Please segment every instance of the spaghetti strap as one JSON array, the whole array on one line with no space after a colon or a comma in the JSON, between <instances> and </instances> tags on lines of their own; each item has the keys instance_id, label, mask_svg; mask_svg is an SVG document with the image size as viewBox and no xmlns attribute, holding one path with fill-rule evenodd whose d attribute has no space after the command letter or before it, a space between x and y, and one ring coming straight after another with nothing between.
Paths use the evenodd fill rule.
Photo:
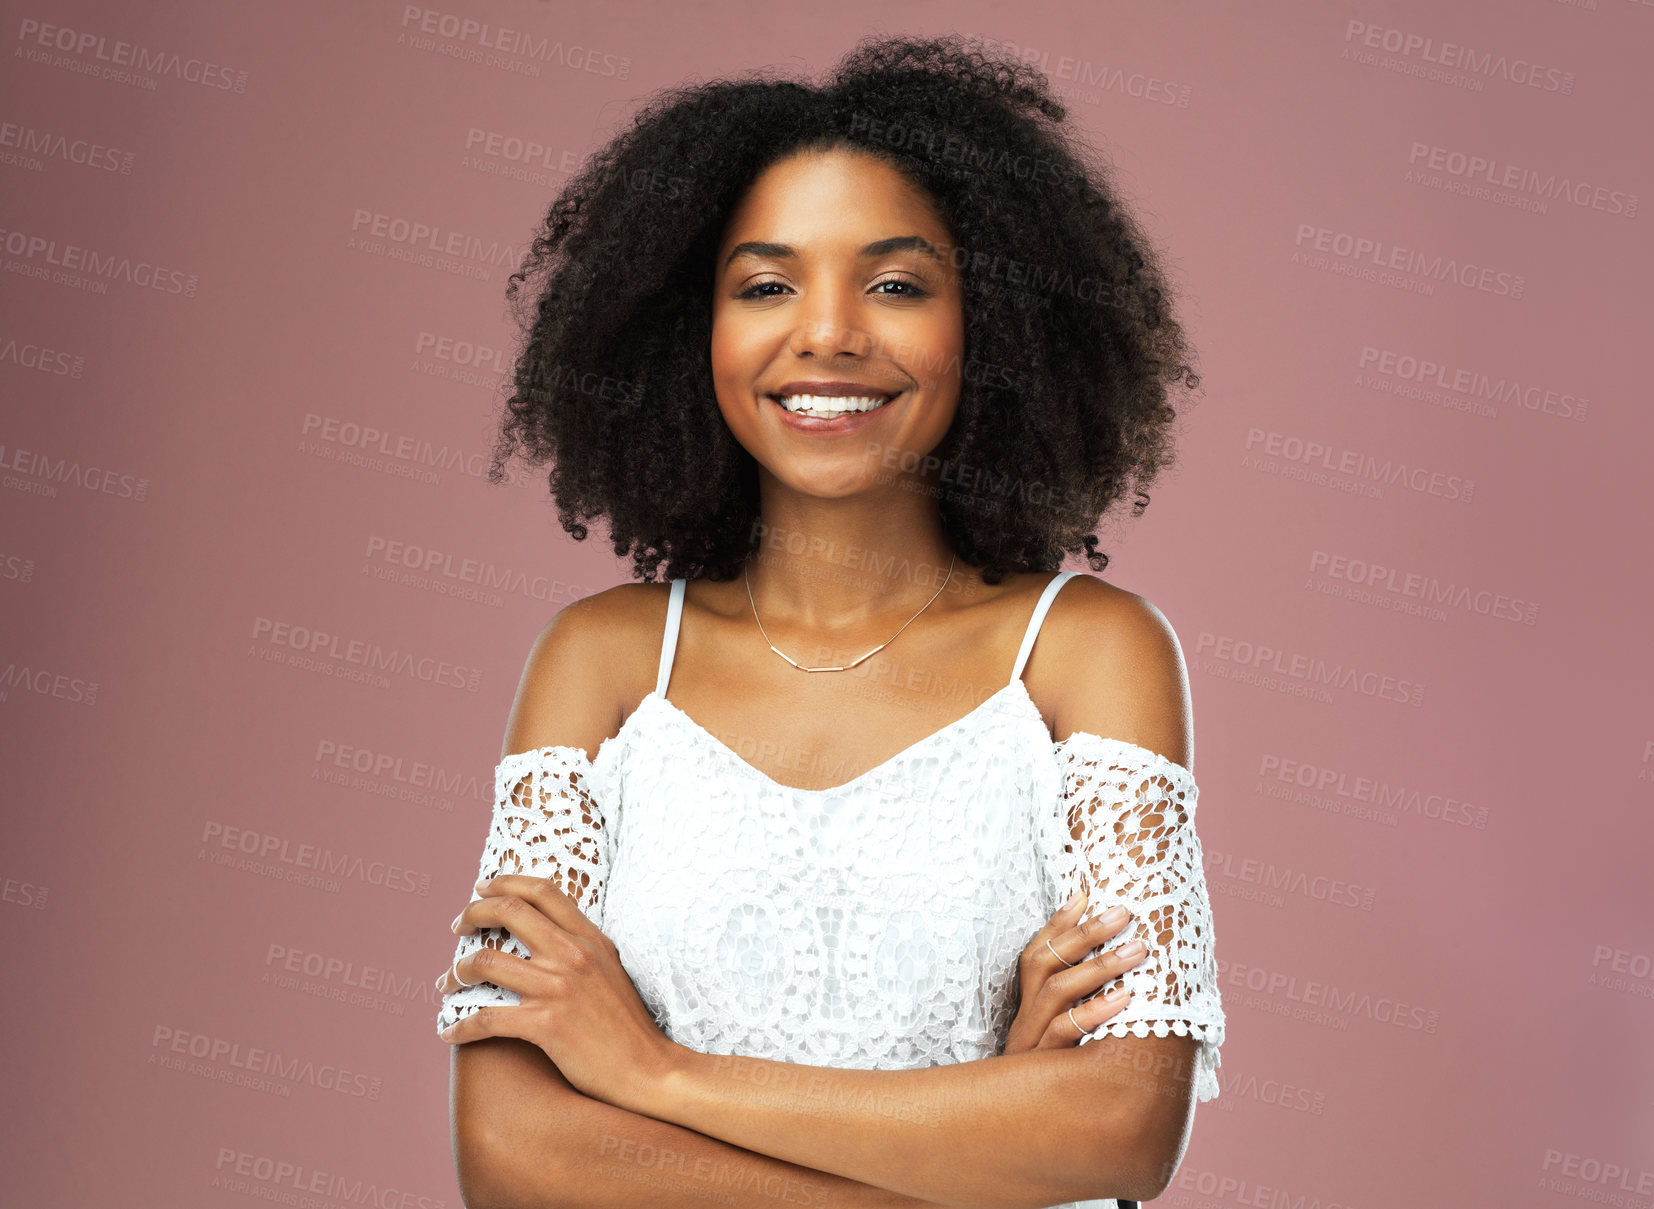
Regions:
<instances>
[{"instance_id":1,"label":"spaghetti strap","mask_svg":"<svg viewBox=\"0 0 1654 1209\"><path fill-rule=\"evenodd\" d=\"M664 697L670 676L679 629L686 583L684 578L672 580L667 617L664 631L655 690L657 696Z\"/></svg>"},{"instance_id":2,"label":"spaghetti strap","mask_svg":"<svg viewBox=\"0 0 1654 1209\"><path fill-rule=\"evenodd\" d=\"M1080 572L1068 571L1057 573L1047 584L1032 614L1019 650L1009 684L1014 684L1021 675L1041 625L1048 610L1057 593L1065 583Z\"/></svg>"}]
</instances>

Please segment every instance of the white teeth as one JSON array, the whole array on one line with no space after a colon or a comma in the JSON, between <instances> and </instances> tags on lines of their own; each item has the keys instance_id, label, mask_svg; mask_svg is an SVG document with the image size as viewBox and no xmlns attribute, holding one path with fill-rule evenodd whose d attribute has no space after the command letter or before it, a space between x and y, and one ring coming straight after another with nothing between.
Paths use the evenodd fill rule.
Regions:
<instances>
[{"instance_id":1,"label":"white teeth","mask_svg":"<svg viewBox=\"0 0 1654 1209\"><path fill-rule=\"evenodd\" d=\"M873 409L888 401L884 396L873 397L795 395L779 397L780 404L791 413L808 415L817 418L825 418L852 412L865 412Z\"/></svg>"}]
</instances>

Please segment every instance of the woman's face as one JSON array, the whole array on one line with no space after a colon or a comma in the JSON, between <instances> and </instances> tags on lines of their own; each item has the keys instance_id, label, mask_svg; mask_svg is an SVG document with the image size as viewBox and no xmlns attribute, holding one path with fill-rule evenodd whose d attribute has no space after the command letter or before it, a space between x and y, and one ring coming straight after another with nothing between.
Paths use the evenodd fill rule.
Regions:
<instances>
[{"instance_id":1,"label":"woman's face","mask_svg":"<svg viewBox=\"0 0 1654 1209\"><path fill-rule=\"evenodd\" d=\"M948 231L906 179L879 158L852 152L797 154L770 166L758 177L730 217L715 262L711 360L717 403L736 440L774 477L798 492L824 498L846 497L913 471L947 433L959 405L964 339L962 299ZM868 412L842 411L828 421L789 412L776 396L819 384L816 395L891 397ZM826 405L841 410L846 398Z\"/></svg>"}]
</instances>

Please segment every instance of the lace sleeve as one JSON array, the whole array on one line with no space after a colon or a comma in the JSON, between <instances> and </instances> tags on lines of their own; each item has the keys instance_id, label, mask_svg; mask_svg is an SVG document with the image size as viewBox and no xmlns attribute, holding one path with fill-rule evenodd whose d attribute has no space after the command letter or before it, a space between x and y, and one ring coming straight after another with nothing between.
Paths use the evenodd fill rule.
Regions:
<instances>
[{"instance_id":1,"label":"lace sleeve","mask_svg":"<svg viewBox=\"0 0 1654 1209\"><path fill-rule=\"evenodd\" d=\"M1194 1085L1199 1102L1218 1096L1216 1073L1225 1020L1220 999L1212 923L1201 848L1194 824L1198 789L1189 771L1155 752L1123 741L1077 730L1056 746L1064 786L1058 810L1050 813L1044 847L1056 864L1062 902L1085 877L1092 890L1086 913L1090 917L1122 903L1134 913L1126 928L1107 943L1110 948L1138 938L1149 947L1145 959L1118 979L1133 995L1122 1011L1079 1041L1082 1045L1101 1036L1191 1036L1200 1042Z\"/></svg>"},{"instance_id":2,"label":"lace sleeve","mask_svg":"<svg viewBox=\"0 0 1654 1209\"><path fill-rule=\"evenodd\" d=\"M601 927L602 898L610 858L609 839L595 787L596 780L589 758L578 747L554 746L506 756L496 768L493 813L480 864L479 879L510 872L552 878L593 923ZM517 993L485 981L444 995L438 1017L438 1031L485 1005L513 1005L521 1002ZM522 958L530 952L503 928L489 928L458 939L455 961L486 944Z\"/></svg>"}]
</instances>

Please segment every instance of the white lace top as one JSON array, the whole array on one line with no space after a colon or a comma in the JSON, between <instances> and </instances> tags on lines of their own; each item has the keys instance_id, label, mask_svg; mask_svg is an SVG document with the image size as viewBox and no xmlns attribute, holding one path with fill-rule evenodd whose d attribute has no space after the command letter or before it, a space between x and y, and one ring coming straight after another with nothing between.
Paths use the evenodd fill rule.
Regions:
<instances>
[{"instance_id":1,"label":"white lace top","mask_svg":"<svg viewBox=\"0 0 1654 1209\"><path fill-rule=\"evenodd\" d=\"M669 1038L699 1051L838 1067L900 1069L980 1059L1000 1052L1018 1003L1018 954L1086 875L1092 887L1088 916L1125 902L1135 917L1109 945L1142 938L1149 955L1119 980L1134 992L1126 1007L1088 1036L1192 1036L1200 1042L1194 1087L1199 1101L1213 1099L1224 1028L1201 846L1194 828L1197 788L1187 769L1137 745L1080 731L1055 744L1020 675L1055 592L1076 572L1063 572L1049 582L1029 622L1009 682L961 717L841 786L817 791L784 786L750 764L666 699L686 581L673 581L656 686L590 760L579 748L557 746L508 755L497 767L494 811L479 875L520 872L552 877L613 942L646 1005ZM485 982L444 997L438 1028L485 1004L515 1004L517 994ZM501 929L459 940L455 960L487 942L524 957L528 951Z\"/></svg>"}]
</instances>

